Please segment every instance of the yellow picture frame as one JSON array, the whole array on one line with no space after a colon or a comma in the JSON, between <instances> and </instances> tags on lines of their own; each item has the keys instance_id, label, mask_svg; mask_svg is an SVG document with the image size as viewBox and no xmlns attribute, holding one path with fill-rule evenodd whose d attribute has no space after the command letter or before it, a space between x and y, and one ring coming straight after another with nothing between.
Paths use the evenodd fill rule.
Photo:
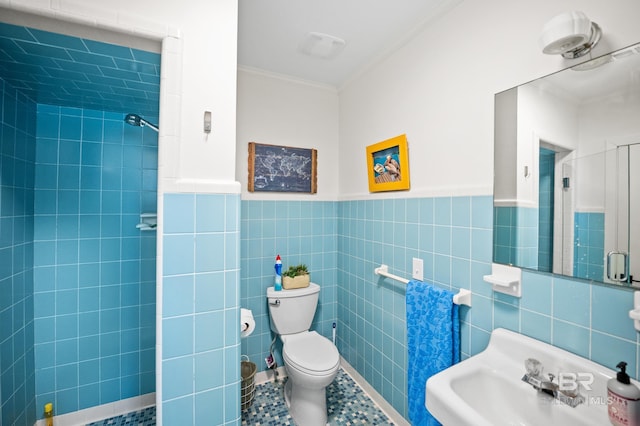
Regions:
<instances>
[{"instance_id":1,"label":"yellow picture frame","mask_svg":"<svg viewBox=\"0 0 640 426\"><path fill-rule=\"evenodd\" d=\"M374 192L404 190L410 189L410 179L408 153L407 135L403 134L392 138L366 147L369 192Z\"/></svg>"}]
</instances>

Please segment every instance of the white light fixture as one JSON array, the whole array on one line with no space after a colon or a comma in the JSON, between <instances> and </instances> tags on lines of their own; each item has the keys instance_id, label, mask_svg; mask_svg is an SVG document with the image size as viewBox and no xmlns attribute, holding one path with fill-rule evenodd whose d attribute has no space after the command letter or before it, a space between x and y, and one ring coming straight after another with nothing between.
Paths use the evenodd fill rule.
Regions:
<instances>
[{"instance_id":1,"label":"white light fixture","mask_svg":"<svg viewBox=\"0 0 640 426\"><path fill-rule=\"evenodd\" d=\"M580 57L590 52L593 47L597 44L601 37L601 29L596 23L591 21L582 11L571 11L556 16L544 25L540 39L540 45L544 54L560 54L567 59L572 59Z\"/></svg>"},{"instance_id":2,"label":"white light fixture","mask_svg":"<svg viewBox=\"0 0 640 426\"><path fill-rule=\"evenodd\" d=\"M576 71L588 71L599 67L614 61L612 55L605 55L574 66L569 69Z\"/></svg>"},{"instance_id":3,"label":"white light fixture","mask_svg":"<svg viewBox=\"0 0 640 426\"><path fill-rule=\"evenodd\" d=\"M346 43L343 39L326 34L314 32L310 32L306 37L299 47L300 52L307 55L324 59L331 59L337 56L344 48Z\"/></svg>"}]
</instances>

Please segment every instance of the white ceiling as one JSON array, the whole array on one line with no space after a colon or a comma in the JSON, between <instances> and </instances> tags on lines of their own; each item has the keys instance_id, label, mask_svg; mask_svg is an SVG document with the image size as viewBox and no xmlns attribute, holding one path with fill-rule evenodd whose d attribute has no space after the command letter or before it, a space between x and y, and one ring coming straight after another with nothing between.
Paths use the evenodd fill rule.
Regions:
<instances>
[{"instance_id":1,"label":"white ceiling","mask_svg":"<svg viewBox=\"0 0 640 426\"><path fill-rule=\"evenodd\" d=\"M240 0L239 8L238 64L242 66L332 86L339 88L378 60L407 41L431 21L459 4L463 0ZM344 40L347 45L334 59L323 59L303 54L297 51L309 32L324 33Z\"/></svg>"}]
</instances>

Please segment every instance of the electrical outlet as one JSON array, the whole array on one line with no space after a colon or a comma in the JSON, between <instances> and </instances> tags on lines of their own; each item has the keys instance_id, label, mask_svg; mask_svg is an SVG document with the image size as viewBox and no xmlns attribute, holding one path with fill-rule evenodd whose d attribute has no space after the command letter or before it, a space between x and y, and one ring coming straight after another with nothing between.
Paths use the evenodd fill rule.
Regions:
<instances>
[{"instance_id":1,"label":"electrical outlet","mask_svg":"<svg viewBox=\"0 0 640 426\"><path fill-rule=\"evenodd\" d=\"M418 280L423 280L424 271L423 260L419 258L413 258L412 269L412 278Z\"/></svg>"}]
</instances>

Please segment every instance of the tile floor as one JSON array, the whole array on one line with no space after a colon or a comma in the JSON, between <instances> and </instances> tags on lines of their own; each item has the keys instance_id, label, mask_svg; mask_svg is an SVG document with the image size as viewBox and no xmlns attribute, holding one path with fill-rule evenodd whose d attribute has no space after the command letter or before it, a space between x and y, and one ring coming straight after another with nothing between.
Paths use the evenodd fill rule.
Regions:
<instances>
[{"instance_id":1,"label":"tile floor","mask_svg":"<svg viewBox=\"0 0 640 426\"><path fill-rule=\"evenodd\" d=\"M390 425L394 424L344 370L340 369L336 379L327 388L327 398L328 420L331 426L346 425ZM242 411L242 425L252 426L263 425L295 425L286 407L283 394L284 380L277 383L269 382L256 386L255 398L252 405L247 409Z\"/></svg>"},{"instance_id":2,"label":"tile floor","mask_svg":"<svg viewBox=\"0 0 640 426\"><path fill-rule=\"evenodd\" d=\"M344 370L341 368L334 382L327 387L327 402L330 426L347 425L390 425L394 424ZM288 413L283 397L284 380L276 383L270 382L256 385L255 396L252 405L242 412L242 425L252 426L273 425L295 425ZM91 423L86 426L155 426L155 407L150 407L143 410Z\"/></svg>"},{"instance_id":3,"label":"tile floor","mask_svg":"<svg viewBox=\"0 0 640 426\"><path fill-rule=\"evenodd\" d=\"M155 426L156 422L156 411L155 406L151 406L139 411L133 412L123 415L102 420L88 424L87 426Z\"/></svg>"}]
</instances>

